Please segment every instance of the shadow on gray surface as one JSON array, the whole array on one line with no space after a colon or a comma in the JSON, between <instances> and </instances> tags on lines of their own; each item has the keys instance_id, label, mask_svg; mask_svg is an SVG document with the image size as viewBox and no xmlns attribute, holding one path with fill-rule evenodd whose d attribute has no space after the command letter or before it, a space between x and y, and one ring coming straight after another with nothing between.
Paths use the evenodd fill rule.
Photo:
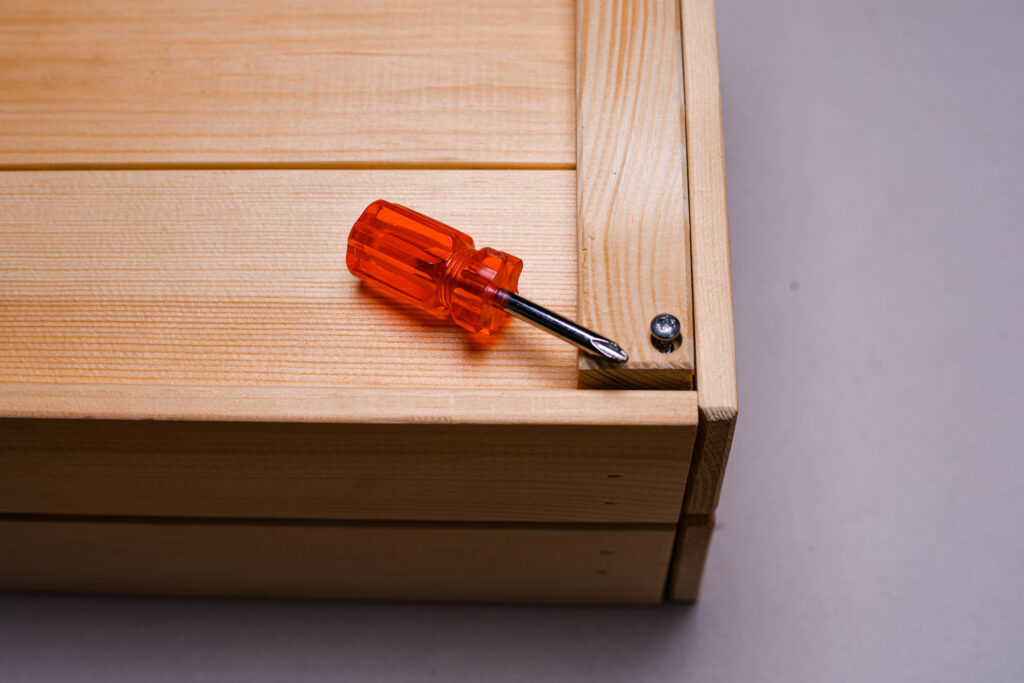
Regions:
<instances>
[{"instance_id":1,"label":"shadow on gray surface","mask_svg":"<svg viewBox=\"0 0 1024 683\"><path fill-rule=\"evenodd\" d=\"M289 680L417 680L527 681L532 680L635 680L659 675L650 669L670 660L678 666L679 656L665 657L665 650L684 648L698 607L680 605L644 608L448 605L177 599L152 599L6 595L0 598L0 678L6 682L68 679L69 670L76 681L258 681L287 675Z\"/></svg>"}]
</instances>

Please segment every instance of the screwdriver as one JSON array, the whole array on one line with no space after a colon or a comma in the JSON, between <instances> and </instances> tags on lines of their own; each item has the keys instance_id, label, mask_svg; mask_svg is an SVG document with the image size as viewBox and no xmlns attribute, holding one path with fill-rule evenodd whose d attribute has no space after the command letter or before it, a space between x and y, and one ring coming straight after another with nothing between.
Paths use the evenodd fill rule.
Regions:
<instances>
[{"instance_id":1,"label":"screwdriver","mask_svg":"<svg viewBox=\"0 0 1024 683\"><path fill-rule=\"evenodd\" d=\"M573 344L590 355L617 362L627 362L628 355L614 342L518 295L518 281L524 262L516 256L489 248L475 249L473 238L445 224L400 205L378 200L370 204L355 223L349 235L346 262L350 272L394 297L441 319L452 318L457 324L475 334L486 337L495 334L510 314Z\"/></svg>"}]
</instances>

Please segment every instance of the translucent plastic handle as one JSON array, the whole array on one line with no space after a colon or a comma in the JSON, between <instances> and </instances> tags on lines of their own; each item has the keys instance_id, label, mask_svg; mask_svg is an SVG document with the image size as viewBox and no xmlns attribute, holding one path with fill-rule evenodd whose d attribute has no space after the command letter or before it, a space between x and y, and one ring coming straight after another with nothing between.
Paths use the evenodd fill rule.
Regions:
<instances>
[{"instance_id":1,"label":"translucent plastic handle","mask_svg":"<svg viewBox=\"0 0 1024 683\"><path fill-rule=\"evenodd\" d=\"M440 318L451 317L456 323L476 334L489 335L495 333L507 317L496 297L500 290L516 293L523 262L515 256L488 248L477 250L471 237L440 222L399 205L378 200L369 205L354 225L349 235L346 263L353 274L393 296Z\"/></svg>"}]
</instances>

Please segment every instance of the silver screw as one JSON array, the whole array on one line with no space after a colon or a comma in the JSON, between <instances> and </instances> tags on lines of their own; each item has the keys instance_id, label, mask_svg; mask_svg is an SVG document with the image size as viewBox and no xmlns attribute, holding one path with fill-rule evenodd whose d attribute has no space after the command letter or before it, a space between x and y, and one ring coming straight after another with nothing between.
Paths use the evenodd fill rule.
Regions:
<instances>
[{"instance_id":1,"label":"silver screw","mask_svg":"<svg viewBox=\"0 0 1024 683\"><path fill-rule=\"evenodd\" d=\"M652 319L650 327L652 335L651 340L652 345L663 353L672 353L677 347L677 340L680 334L681 328L680 320L671 314L659 314Z\"/></svg>"}]
</instances>

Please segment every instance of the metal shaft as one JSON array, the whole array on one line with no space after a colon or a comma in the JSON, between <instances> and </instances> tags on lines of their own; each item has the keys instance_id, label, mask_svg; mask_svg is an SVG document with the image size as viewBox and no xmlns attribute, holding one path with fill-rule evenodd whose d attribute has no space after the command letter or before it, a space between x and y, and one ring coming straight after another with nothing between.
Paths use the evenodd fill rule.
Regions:
<instances>
[{"instance_id":1,"label":"metal shaft","mask_svg":"<svg viewBox=\"0 0 1024 683\"><path fill-rule=\"evenodd\" d=\"M500 290L495 302L511 315L567 341L587 353L598 357L617 362L624 362L628 360L627 354L614 342L516 294L505 290Z\"/></svg>"}]
</instances>

